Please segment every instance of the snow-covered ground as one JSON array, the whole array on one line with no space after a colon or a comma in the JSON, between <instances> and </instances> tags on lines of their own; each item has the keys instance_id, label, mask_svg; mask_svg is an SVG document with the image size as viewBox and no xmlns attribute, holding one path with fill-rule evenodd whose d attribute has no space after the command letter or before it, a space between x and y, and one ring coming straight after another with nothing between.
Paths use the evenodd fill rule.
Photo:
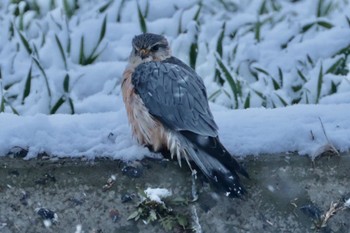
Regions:
<instances>
[{"instance_id":1,"label":"snow-covered ground","mask_svg":"<svg viewBox=\"0 0 350 233\"><path fill-rule=\"evenodd\" d=\"M132 140L121 98L120 87L121 76L130 51L132 38L144 30L165 35L171 44L173 54L194 67L206 84L213 112L220 129L220 137L229 150L236 155L288 152L294 151L304 154L314 155L321 147L329 143L341 151L348 151L350 147L350 81L349 64L350 44L350 5L345 1L318 0L310 1L238 0L229 1L203 0L155 0L149 1L99 0L35 0L17 1L3 0L0 4L0 156L5 155L15 147L29 150L27 157L31 158L42 152L57 156L86 156L90 158L102 156L126 159L140 158L151 154ZM322 132L322 121L326 134Z\"/></svg>"},{"instance_id":2,"label":"snow-covered ground","mask_svg":"<svg viewBox=\"0 0 350 233\"><path fill-rule=\"evenodd\" d=\"M343 152L350 150L350 104L340 104L338 105L297 105L283 108L271 109L257 108L245 110L229 110L217 105L212 105L214 115L219 127L219 133L223 143L233 154L242 156L246 155L268 153L297 152L313 156L328 143ZM0 136L1 140L0 149L0 155L5 155L13 148L18 147L30 150L26 158L36 157L38 153L43 152L60 157L76 157L85 156L89 158L102 157L100 156L126 160L139 159L146 155L153 156L148 150L138 145L132 138L124 109L120 107L120 111L100 113L88 113L72 115L63 114L49 115L40 114L32 116L18 116L11 114L0 114ZM322 123L326 133L324 133Z\"/></svg>"}]
</instances>

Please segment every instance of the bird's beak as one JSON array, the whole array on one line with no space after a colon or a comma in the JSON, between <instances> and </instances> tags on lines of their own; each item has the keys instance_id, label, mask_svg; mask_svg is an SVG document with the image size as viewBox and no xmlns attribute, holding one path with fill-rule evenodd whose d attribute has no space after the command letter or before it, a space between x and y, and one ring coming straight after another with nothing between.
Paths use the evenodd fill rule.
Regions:
<instances>
[{"instance_id":1,"label":"bird's beak","mask_svg":"<svg viewBox=\"0 0 350 233\"><path fill-rule=\"evenodd\" d=\"M147 58L149 55L149 50L143 49L141 49L139 53L140 53L140 57L143 59Z\"/></svg>"}]
</instances>

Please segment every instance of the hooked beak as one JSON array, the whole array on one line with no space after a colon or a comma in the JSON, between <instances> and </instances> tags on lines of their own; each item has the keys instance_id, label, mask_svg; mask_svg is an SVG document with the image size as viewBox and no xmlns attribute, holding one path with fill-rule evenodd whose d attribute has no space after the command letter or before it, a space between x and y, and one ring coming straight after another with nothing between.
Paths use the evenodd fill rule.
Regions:
<instances>
[{"instance_id":1,"label":"hooked beak","mask_svg":"<svg viewBox=\"0 0 350 233\"><path fill-rule=\"evenodd\" d=\"M144 59L148 57L149 55L149 51L145 49L141 49L139 52L141 58Z\"/></svg>"}]
</instances>

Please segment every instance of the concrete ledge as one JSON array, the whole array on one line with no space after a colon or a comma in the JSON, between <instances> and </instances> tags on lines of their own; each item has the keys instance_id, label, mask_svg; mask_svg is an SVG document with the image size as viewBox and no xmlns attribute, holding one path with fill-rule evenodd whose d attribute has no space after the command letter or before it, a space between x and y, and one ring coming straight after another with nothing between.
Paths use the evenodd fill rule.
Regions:
<instances>
[{"instance_id":1,"label":"concrete ledge","mask_svg":"<svg viewBox=\"0 0 350 233\"><path fill-rule=\"evenodd\" d=\"M158 222L146 225L140 221L126 220L134 210L139 200L136 193L149 187L155 188L159 187L170 189L173 193L173 197L191 198L191 174L187 166L179 168L176 162L148 160L137 161L127 165L119 161L104 160L86 161L79 159L35 159L27 161L19 158L0 157L0 232L76 232L77 225L81 225L83 232L165 232ZM251 176L250 180L241 178L249 193L246 200L230 199L221 194L216 194L200 175L195 183L199 194L199 200L188 205L174 207L174 211L191 214L191 209L196 209L200 226L203 232L307 232L314 232L317 213L321 216L329 210L331 203L341 202L342 198L350 198L350 158L349 153L340 157L322 158L313 163L306 157L291 154L289 155L269 155L245 158L243 162ZM347 232L350 226L350 210L345 208L337 211L326 223L320 232ZM34 209L47 208L57 214L59 220L46 228L43 220ZM125 194L131 195L132 200L125 202ZM174 232L191 232L179 228ZM108 180L113 174L116 180Z\"/></svg>"}]
</instances>

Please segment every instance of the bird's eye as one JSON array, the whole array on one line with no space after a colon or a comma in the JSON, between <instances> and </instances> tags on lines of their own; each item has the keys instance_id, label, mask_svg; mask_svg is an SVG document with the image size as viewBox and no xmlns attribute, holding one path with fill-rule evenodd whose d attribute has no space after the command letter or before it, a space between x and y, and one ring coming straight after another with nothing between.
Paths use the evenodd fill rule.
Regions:
<instances>
[{"instance_id":1,"label":"bird's eye","mask_svg":"<svg viewBox=\"0 0 350 233\"><path fill-rule=\"evenodd\" d=\"M159 50L159 45L156 45L152 47L151 50L153 52L155 52Z\"/></svg>"},{"instance_id":2,"label":"bird's eye","mask_svg":"<svg viewBox=\"0 0 350 233\"><path fill-rule=\"evenodd\" d=\"M137 49L134 49L134 53L136 56L138 52Z\"/></svg>"}]
</instances>

